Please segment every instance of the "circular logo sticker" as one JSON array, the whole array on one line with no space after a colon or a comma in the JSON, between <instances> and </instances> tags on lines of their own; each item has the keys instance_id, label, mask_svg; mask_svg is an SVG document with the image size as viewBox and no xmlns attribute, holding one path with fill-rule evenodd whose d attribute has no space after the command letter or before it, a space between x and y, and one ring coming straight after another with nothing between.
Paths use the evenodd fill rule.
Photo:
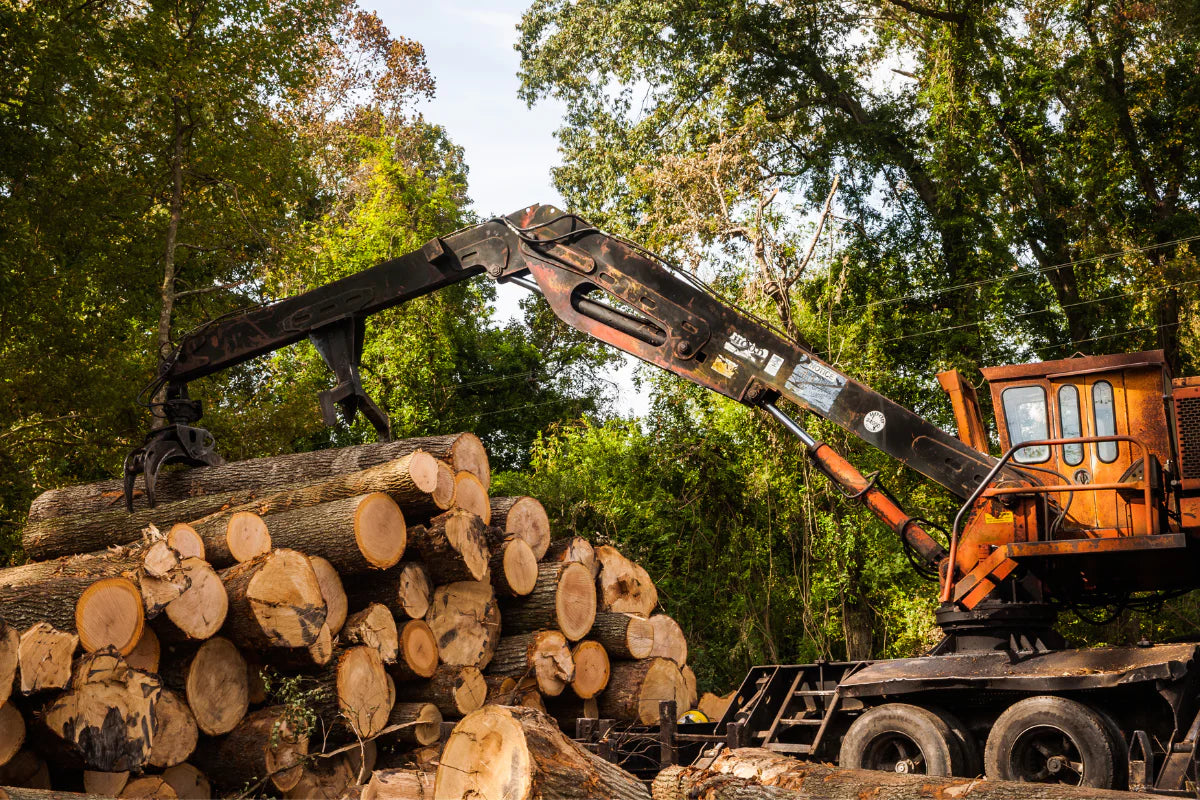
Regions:
<instances>
[{"instance_id":1,"label":"circular logo sticker","mask_svg":"<svg viewBox=\"0 0 1200 800\"><path fill-rule=\"evenodd\" d=\"M877 433L885 427L886 422L884 414L877 410L868 413L864 418L864 426L868 432Z\"/></svg>"}]
</instances>

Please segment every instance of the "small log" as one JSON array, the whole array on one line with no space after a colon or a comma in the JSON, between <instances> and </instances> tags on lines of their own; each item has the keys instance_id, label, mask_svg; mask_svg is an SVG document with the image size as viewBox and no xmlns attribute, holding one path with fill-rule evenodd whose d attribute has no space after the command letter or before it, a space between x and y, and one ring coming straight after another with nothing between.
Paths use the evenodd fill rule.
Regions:
<instances>
[{"instance_id":1,"label":"small log","mask_svg":"<svg viewBox=\"0 0 1200 800\"><path fill-rule=\"evenodd\" d=\"M111 647L123 654L130 653L140 639L145 622L142 598L137 585L125 577L111 577L95 581L81 593L75 605L75 629L79 636L80 645L89 652Z\"/></svg>"},{"instance_id":2,"label":"small log","mask_svg":"<svg viewBox=\"0 0 1200 800\"><path fill-rule=\"evenodd\" d=\"M399 562L405 550L407 540L405 520L399 506L387 494L376 492L264 516L274 546L294 549L327 559L343 577L388 568Z\"/></svg>"},{"instance_id":3,"label":"small log","mask_svg":"<svg viewBox=\"0 0 1200 800\"><path fill-rule=\"evenodd\" d=\"M7 702L15 685L20 664L20 633L16 627L9 625L0 617L0 706Z\"/></svg>"},{"instance_id":4,"label":"small log","mask_svg":"<svg viewBox=\"0 0 1200 800\"><path fill-rule=\"evenodd\" d=\"M635 660L650 657L654 646L654 628L647 619L628 614L600 612L597 616L589 637L601 643L610 656L617 659L630 659Z\"/></svg>"},{"instance_id":5,"label":"small log","mask_svg":"<svg viewBox=\"0 0 1200 800\"><path fill-rule=\"evenodd\" d=\"M309 736L290 722L283 706L274 706L250 713L225 738L205 740L196 752L195 764L212 780L229 791L240 792L244 787L257 785L268 780L278 791L285 792L295 787L300 780L309 748Z\"/></svg>"},{"instance_id":6,"label":"small log","mask_svg":"<svg viewBox=\"0 0 1200 800\"><path fill-rule=\"evenodd\" d=\"M504 627L507 633L520 633L546 629L559 629L570 642L582 639L591 630L596 614L596 591L590 572L583 565L576 563L541 563L539 567L536 587L528 596L508 601L503 610Z\"/></svg>"},{"instance_id":7,"label":"small log","mask_svg":"<svg viewBox=\"0 0 1200 800\"><path fill-rule=\"evenodd\" d=\"M280 549L239 564L219 573L229 597L229 609L225 626L226 633L235 642L247 648L278 647L294 648L305 647L315 642L326 619L326 610L318 581L307 556L293 550Z\"/></svg>"},{"instance_id":8,"label":"small log","mask_svg":"<svg viewBox=\"0 0 1200 800\"><path fill-rule=\"evenodd\" d=\"M0 706L0 767L8 763L20 750L25 740L26 729L24 720L20 711L10 702L6 702Z\"/></svg>"},{"instance_id":9,"label":"small log","mask_svg":"<svg viewBox=\"0 0 1200 800\"><path fill-rule=\"evenodd\" d=\"M146 626L143 630L142 636L131 652L125 656L126 663L131 667L145 672L154 673L158 672L161 653L161 647L160 642L152 627Z\"/></svg>"},{"instance_id":10,"label":"small log","mask_svg":"<svg viewBox=\"0 0 1200 800\"><path fill-rule=\"evenodd\" d=\"M534 498L526 496L517 497L494 497L490 499L491 515L489 524L504 531L505 536L515 535L525 540L530 546L539 561L544 557L550 544L550 526L548 516L542 503Z\"/></svg>"},{"instance_id":11,"label":"small log","mask_svg":"<svg viewBox=\"0 0 1200 800\"><path fill-rule=\"evenodd\" d=\"M162 777L173 789L180 800L208 800L213 797L211 783L203 772L189 763L184 763L167 768L162 772Z\"/></svg>"},{"instance_id":12,"label":"small log","mask_svg":"<svg viewBox=\"0 0 1200 800\"><path fill-rule=\"evenodd\" d=\"M433 675L439 663L437 641L430 626L422 620L408 620L399 629L398 657L390 668L390 674L397 680L414 680L427 679Z\"/></svg>"},{"instance_id":13,"label":"small log","mask_svg":"<svg viewBox=\"0 0 1200 800\"><path fill-rule=\"evenodd\" d=\"M665 614L655 614L648 619L654 630L653 647L649 657L669 658L682 668L687 662L687 641L681 628L673 618Z\"/></svg>"},{"instance_id":14,"label":"small log","mask_svg":"<svg viewBox=\"0 0 1200 800\"><path fill-rule=\"evenodd\" d=\"M0 766L0 784L10 790L14 787L18 787L39 790L49 790L51 785L48 765L43 758L31 749L27 748L22 750L5 764Z\"/></svg>"},{"instance_id":15,"label":"small log","mask_svg":"<svg viewBox=\"0 0 1200 800\"><path fill-rule=\"evenodd\" d=\"M359 607L371 602L380 602L389 608L397 619L408 618L423 619L428 611L433 590L433 586L422 563L406 561L390 569L358 576L346 590L351 604ZM416 526L410 530L410 541L412 532L416 530ZM409 549L415 553L415 546Z\"/></svg>"},{"instance_id":16,"label":"small log","mask_svg":"<svg viewBox=\"0 0 1200 800\"><path fill-rule=\"evenodd\" d=\"M249 493L242 503L265 493L266 487L317 482L329 477L358 471L402 457L419 449L453 465L454 469L474 472L487 487L491 484L486 451L478 438L471 433L423 437L390 442L275 456L228 463L220 466L168 471L160 474L156 486L156 497L159 505L153 512L161 516L166 508L179 501L240 491ZM28 519L33 522L69 515L109 511L125 513L123 480L115 479L51 490L39 495L32 503ZM145 508L146 502L139 483L135 488L135 508ZM237 504L226 499L222 502L209 501L213 511ZM212 511L196 514L186 519L196 519Z\"/></svg>"},{"instance_id":17,"label":"small log","mask_svg":"<svg viewBox=\"0 0 1200 800\"><path fill-rule=\"evenodd\" d=\"M341 633L342 641L348 645L363 645L375 648L385 664L392 664L396 662L399 649L399 635L395 619L390 611L383 604L373 603L362 610L347 617Z\"/></svg>"},{"instance_id":18,"label":"small log","mask_svg":"<svg viewBox=\"0 0 1200 800\"><path fill-rule=\"evenodd\" d=\"M575 646L571 653L575 668L574 675L571 685L573 692L578 696L585 699L595 697L606 688L611 674L610 662L604 647L596 641L582 641Z\"/></svg>"},{"instance_id":19,"label":"small log","mask_svg":"<svg viewBox=\"0 0 1200 800\"><path fill-rule=\"evenodd\" d=\"M433 800L436 773L409 769L387 769L374 771L369 782L361 795L360 800Z\"/></svg>"},{"instance_id":20,"label":"small log","mask_svg":"<svg viewBox=\"0 0 1200 800\"><path fill-rule=\"evenodd\" d=\"M208 561L217 567L225 567L252 559L268 552L273 548L273 541L266 523L259 514L250 510L223 510L193 521L191 526L204 543ZM234 506L238 509L244 509L244 506Z\"/></svg>"},{"instance_id":21,"label":"small log","mask_svg":"<svg viewBox=\"0 0 1200 800\"><path fill-rule=\"evenodd\" d=\"M443 718L441 713L435 704L426 702L402 702L394 705L389 716L387 726L389 728L399 725L405 726L390 735L399 741L419 746L428 746L439 740Z\"/></svg>"},{"instance_id":22,"label":"small log","mask_svg":"<svg viewBox=\"0 0 1200 800\"><path fill-rule=\"evenodd\" d=\"M309 560L317 579L326 607L326 624L331 635L336 636L340 631L345 621L348 610L348 599L340 576L336 569L328 560L321 557L309 555Z\"/></svg>"},{"instance_id":23,"label":"small log","mask_svg":"<svg viewBox=\"0 0 1200 800\"><path fill-rule=\"evenodd\" d=\"M65 688L70 683L73 658L79 643L77 634L57 630L47 622L40 622L33 625L20 636L18 651L20 691L26 695L45 690Z\"/></svg>"},{"instance_id":24,"label":"small log","mask_svg":"<svg viewBox=\"0 0 1200 800\"><path fill-rule=\"evenodd\" d=\"M42 714L41 722L79 758L85 768L107 772L138 771L147 763L153 742L153 727L156 707L161 693L161 683L158 677L129 668L120 656L112 648L83 656L74 665L70 688L51 703Z\"/></svg>"},{"instance_id":25,"label":"small log","mask_svg":"<svg viewBox=\"0 0 1200 800\"><path fill-rule=\"evenodd\" d=\"M487 670L490 675L508 676L517 679L532 676L536 681L538 690L544 695L553 696L559 695L576 676L575 666L565 637L556 629L501 637Z\"/></svg>"},{"instance_id":26,"label":"small log","mask_svg":"<svg viewBox=\"0 0 1200 800\"><path fill-rule=\"evenodd\" d=\"M428 681L403 683L396 686L396 695L399 702L432 702L445 717L458 718L474 711L483 705L487 695L487 685L479 670L471 666L457 666L442 664Z\"/></svg>"},{"instance_id":27,"label":"small log","mask_svg":"<svg viewBox=\"0 0 1200 800\"><path fill-rule=\"evenodd\" d=\"M386 726L394 696L389 686L387 673L377 650L367 646L354 646L345 648L337 648L330 663L315 676L317 685L324 690L323 699L313 702L313 712L323 721L325 731L348 732L359 738L368 738L377 734Z\"/></svg>"},{"instance_id":28,"label":"small log","mask_svg":"<svg viewBox=\"0 0 1200 800\"><path fill-rule=\"evenodd\" d=\"M455 490L454 507L471 512L482 519L485 525L490 525L491 509L486 487L479 480L475 475L469 472L461 471L455 474L454 483Z\"/></svg>"},{"instance_id":29,"label":"small log","mask_svg":"<svg viewBox=\"0 0 1200 800\"><path fill-rule=\"evenodd\" d=\"M440 661L451 666L472 666L482 669L491 661L499 637L501 617L490 583L469 581L448 584L435 589L426 620L436 639Z\"/></svg>"},{"instance_id":30,"label":"small log","mask_svg":"<svg viewBox=\"0 0 1200 800\"><path fill-rule=\"evenodd\" d=\"M423 562L430 578L436 585L467 580L485 580L488 576L488 550L485 524L477 515L462 509L454 509L432 519L428 526L415 526L411 533L412 545Z\"/></svg>"},{"instance_id":31,"label":"small log","mask_svg":"<svg viewBox=\"0 0 1200 800\"><path fill-rule=\"evenodd\" d=\"M163 638L172 641L204 640L214 636L224 626L228 611L228 596L221 578L206 560L190 556L181 562L180 569L187 577L188 585L181 595L166 605L164 614L157 617L153 623Z\"/></svg>"},{"instance_id":32,"label":"small log","mask_svg":"<svg viewBox=\"0 0 1200 800\"><path fill-rule=\"evenodd\" d=\"M494 552L489 562L489 571L492 585L497 595L505 597L520 597L529 595L535 587L538 573L537 558L527 542L523 539L513 536L505 540Z\"/></svg>"},{"instance_id":33,"label":"small log","mask_svg":"<svg viewBox=\"0 0 1200 800\"><path fill-rule=\"evenodd\" d=\"M646 725L656 725L659 718L659 703L666 700L674 700L678 709L686 708L688 699L687 688L678 666L669 659L654 658L638 661L612 662L608 687L599 697L599 709L602 717L623 720L637 720Z\"/></svg>"},{"instance_id":34,"label":"small log","mask_svg":"<svg viewBox=\"0 0 1200 800\"><path fill-rule=\"evenodd\" d=\"M580 698L572 692L563 694L557 697L546 699L545 704L547 712L556 719L562 730L570 736L575 737L578 719L599 719L598 701L594 698Z\"/></svg>"},{"instance_id":35,"label":"small log","mask_svg":"<svg viewBox=\"0 0 1200 800\"><path fill-rule=\"evenodd\" d=\"M649 617L658 603L656 587L645 570L625 557L613 547L605 545L595 548L596 559L599 566L597 577L599 611L636 614L640 616Z\"/></svg>"},{"instance_id":36,"label":"small log","mask_svg":"<svg viewBox=\"0 0 1200 800\"><path fill-rule=\"evenodd\" d=\"M595 579L598 572L599 566L596 560L594 546L587 540L578 536L568 536L551 541L546 552L541 560L551 562L575 562L580 563L587 567Z\"/></svg>"},{"instance_id":37,"label":"small log","mask_svg":"<svg viewBox=\"0 0 1200 800\"><path fill-rule=\"evenodd\" d=\"M458 800L465 797L503 797L513 800L606 798L610 800L650 800L650 793L639 779L588 751L564 735L552 718L535 710L519 707L487 706L465 718L455 726L443 752L437 774L434 797L440 800Z\"/></svg>"},{"instance_id":38,"label":"small log","mask_svg":"<svg viewBox=\"0 0 1200 800\"><path fill-rule=\"evenodd\" d=\"M160 775L146 775L128 781L119 796L123 800L127 799L134 800L177 800L177 795L172 787Z\"/></svg>"},{"instance_id":39,"label":"small log","mask_svg":"<svg viewBox=\"0 0 1200 800\"><path fill-rule=\"evenodd\" d=\"M153 743L148 761L151 766L162 768L174 766L184 762L192 755L198 743L199 731L194 715L188 705L180 695L168 689L164 689L155 710L155 725Z\"/></svg>"},{"instance_id":40,"label":"small log","mask_svg":"<svg viewBox=\"0 0 1200 800\"><path fill-rule=\"evenodd\" d=\"M181 559L188 558L196 558L207 560L206 548L203 540L193 527L185 523L175 523L168 531L165 538L167 545L177 552Z\"/></svg>"},{"instance_id":41,"label":"small log","mask_svg":"<svg viewBox=\"0 0 1200 800\"><path fill-rule=\"evenodd\" d=\"M697 679L695 674L690 666L682 666L681 671L688 694L688 710L697 708L699 699L697 688Z\"/></svg>"},{"instance_id":42,"label":"small log","mask_svg":"<svg viewBox=\"0 0 1200 800\"><path fill-rule=\"evenodd\" d=\"M723 716L736 695L736 689L723 696L718 696L711 692L705 692L699 699L697 707L710 721L719 721Z\"/></svg>"},{"instance_id":43,"label":"small log","mask_svg":"<svg viewBox=\"0 0 1200 800\"><path fill-rule=\"evenodd\" d=\"M129 771L113 772L106 772L86 770L83 773L83 784L85 792L106 797L118 797L130 778Z\"/></svg>"},{"instance_id":44,"label":"small log","mask_svg":"<svg viewBox=\"0 0 1200 800\"><path fill-rule=\"evenodd\" d=\"M214 736L227 733L237 726L246 714L248 707L247 666L241 654L231 641L222 637L213 637L190 649L180 648L183 652L164 659L160 674L167 686L183 695L199 729L207 735Z\"/></svg>"}]
</instances>

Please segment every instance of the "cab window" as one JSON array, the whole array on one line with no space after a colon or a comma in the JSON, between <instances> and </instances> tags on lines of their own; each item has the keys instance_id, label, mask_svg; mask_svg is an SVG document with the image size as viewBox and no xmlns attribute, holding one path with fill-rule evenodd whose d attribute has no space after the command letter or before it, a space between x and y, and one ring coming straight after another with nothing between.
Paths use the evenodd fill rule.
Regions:
<instances>
[{"instance_id":1,"label":"cab window","mask_svg":"<svg viewBox=\"0 0 1200 800\"><path fill-rule=\"evenodd\" d=\"M1082 437L1080 402L1078 389L1072 385L1062 385L1058 391L1058 403L1059 419L1062 438L1077 438ZM1083 461L1084 453L1084 446L1080 443L1062 445L1063 459L1066 464L1073 466L1079 465Z\"/></svg>"},{"instance_id":2,"label":"cab window","mask_svg":"<svg viewBox=\"0 0 1200 800\"><path fill-rule=\"evenodd\" d=\"M1114 395L1112 385L1106 381L1097 381L1092 388L1092 397L1096 436L1108 436L1116 434ZM1113 441L1097 443L1097 453L1101 461L1108 463L1115 461L1118 455L1118 443Z\"/></svg>"},{"instance_id":3,"label":"cab window","mask_svg":"<svg viewBox=\"0 0 1200 800\"><path fill-rule=\"evenodd\" d=\"M1002 394L1003 407L1011 445L1015 446L1024 442L1049 438L1047 403L1045 391L1039 386L1024 386L1005 389ZM1014 460L1023 463L1037 463L1047 461L1051 452L1049 446L1041 445L1022 448L1015 453Z\"/></svg>"}]
</instances>

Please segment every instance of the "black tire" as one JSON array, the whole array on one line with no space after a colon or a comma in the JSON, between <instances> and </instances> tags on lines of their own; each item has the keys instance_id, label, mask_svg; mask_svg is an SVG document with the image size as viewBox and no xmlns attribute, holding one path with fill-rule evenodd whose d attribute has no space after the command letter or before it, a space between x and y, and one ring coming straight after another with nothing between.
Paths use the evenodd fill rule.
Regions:
<instances>
[{"instance_id":1,"label":"black tire","mask_svg":"<svg viewBox=\"0 0 1200 800\"><path fill-rule=\"evenodd\" d=\"M986 742L984 760L986 777L992 779L1072 785L1106 789L1114 787L1115 776L1113 744L1108 728L1100 715L1083 703L1056 696L1040 696L1024 699L1005 710L995 722Z\"/></svg>"},{"instance_id":2,"label":"black tire","mask_svg":"<svg viewBox=\"0 0 1200 800\"><path fill-rule=\"evenodd\" d=\"M1097 706L1091 705L1090 707L1101 719L1105 726L1113 749L1114 761L1114 772L1113 789L1127 790L1129 777L1129 743L1116 720L1113 716L1104 709Z\"/></svg>"},{"instance_id":3,"label":"black tire","mask_svg":"<svg viewBox=\"0 0 1200 800\"><path fill-rule=\"evenodd\" d=\"M842 742L839 757L839 765L845 768L857 768L936 776L949 776L963 774L964 758L959 740L950 727L940 716L927 709L909 704L892 703L871 708L851 724Z\"/></svg>"},{"instance_id":4,"label":"black tire","mask_svg":"<svg viewBox=\"0 0 1200 800\"><path fill-rule=\"evenodd\" d=\"M931 706L927 708L941 718L947 725L958 740L963 757L961 772L954 772L955 777L977 778L983 776L983 756L982 749L979 739L962 722L959 717L941 707Z\"/></svg>"}]
</instances>

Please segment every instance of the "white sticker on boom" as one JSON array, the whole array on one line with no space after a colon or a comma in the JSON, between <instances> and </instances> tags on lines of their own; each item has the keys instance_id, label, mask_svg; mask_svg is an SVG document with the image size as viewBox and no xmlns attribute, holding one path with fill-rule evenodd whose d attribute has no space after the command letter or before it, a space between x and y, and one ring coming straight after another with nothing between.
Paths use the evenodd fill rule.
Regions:
<instances>
[{"instance_id":1,"label":"white sticker on boom","mask_svg":"<svg viewBox=\"0 0 1200 800\"><path fill-rule=\"evenodd\" d=\"M845 385L846 379L831 368L805 357L796 364L786 382L785 387L812 407L823 413L828 413Z\"/></svg>"},{"instance_id":2,"label":"white sticker on boom","mask_svg":"<svg viewBox=\"0 0 1200 800\"><path fill-rule=\"evenodd\" d=\"M784 362L783 358L777 354L772 354L764 370L766 374L773 377L776 376L780 368Z\"/></svg>"},{"instance_id":3,"label":"white sticker on boom","mask_svg":"<svg viewBox=\"0 0 1200 800\"><path fill-rule=\"evenodd\" d=\"M865 415L864 420L864 426L867 431L873 433L877 433L885 428L886 422L884 414L878 410L874 410Z\"/></svg>"}]
</instances>

